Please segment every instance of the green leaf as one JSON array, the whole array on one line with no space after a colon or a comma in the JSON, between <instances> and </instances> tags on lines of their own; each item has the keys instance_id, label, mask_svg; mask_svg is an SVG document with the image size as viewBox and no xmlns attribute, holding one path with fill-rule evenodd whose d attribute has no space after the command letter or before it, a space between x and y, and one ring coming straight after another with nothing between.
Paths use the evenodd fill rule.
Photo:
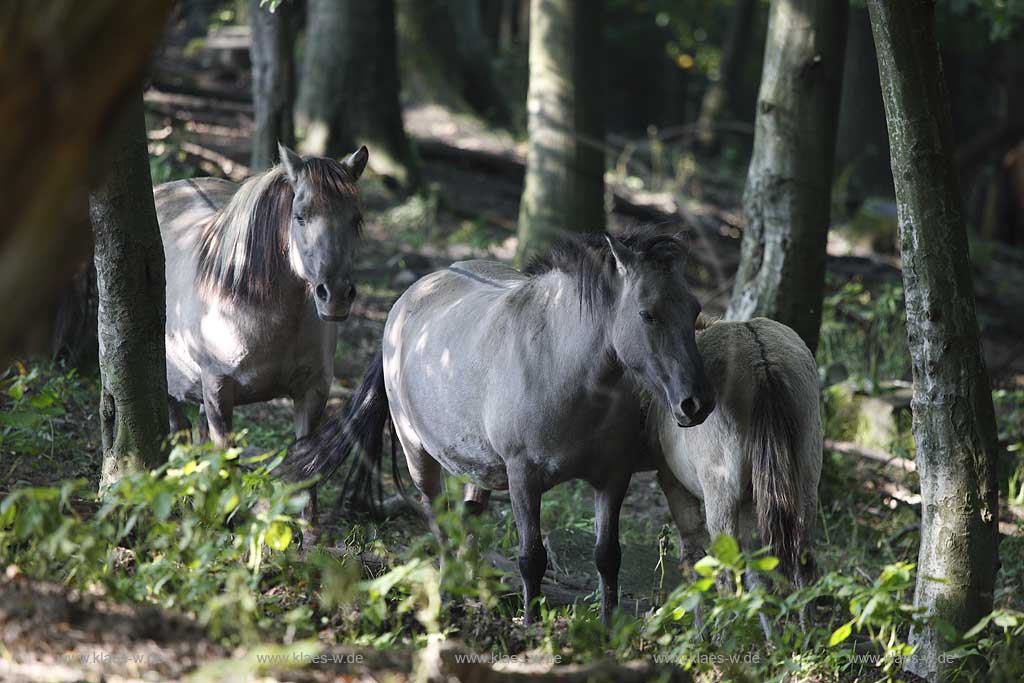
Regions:
<instances>
[{"instance_id":1,"label":"green leaf","mask_svg":"<svg viewBox=\"0 0 1024 683\"><path fill-rule=\"evenodd\" d=\"M8 395L15 400L19 401L23 398L24 394L24 389L23 385L19 384L13 384L8 390Z\"/></svg>"},{"instance_id":2,"label":"green leaf","mask_svg":"<svg viewBox=\"0 0 1024 683\"><path fill-rule=\"evenodd\" d=\"M36 408L42 409L50 407L54 402L53 396L46 394L41 394L30 398L30 405Z\"/></svg>"},{"instance_id":3,"label":"green leaf","mask_svg":"<svg viewBox=\"0 0 1024 683\"><path fill-rule=\"evenodd\" d=\"M994 618L994 623L1001 628L1011 628L1016 627L1019 623L1018 617L1013 614L1003 611L999 611Z\"/></svg>"},{"instance_id":4,"label":"green leaf","mask_svg":"<svg viewBox=\"0 0 1024 683\"><path fill-rule=\"evenodd\" d=\"M173 507L174 502L174 498L171 493L165 490L158 493L153 503L153 508L156 518L160 521L166 520L169 516Z\"/></svg>"},{"instance_id":5,"label":"green leaf","mask_svg":"<svg viewBox=\"0 0 1024 683\"><path fill-rule=\"evenodd\" d=\"M292 531L289 525L279 521L276 521L271 523L266 533L265 541L273 549L279 551L283 551L290 545L292 538Z\"/></svg>"},{"instance_id":6,"label":"green leaf","mask_svg":"<svg viewBox=\"0 0 1024 683\"><path fill-rule=\"evenodd\" d=\"M852 633L853 620L852 620L842 625L833 632L829 640L829 647L833 647L847 639Z\"/></svg>"},{"instance_id":7,"label":"green leaf","mask_svg":"<svg viewBox=\"0 0 1024 683\"><path fill-rule=\"evenodd\" d=\"M750 562L750 568L757 571L766 572L772 571L779 563L779 559L771 556L766 556L761 558L755 559Z\"/></svg>"},{"instance_id":8,"label":"green leaf","mask_svg":"<svg viewBox=\"0 0 1024 683\"><path fill-rule=\"evenodd\" d=\"M694 566L694 570L702 577L713 577L720 563L714 557L706 556L697 562Z\"/></svg>"},{"instance_id":9,"label":"green leaf","mask_svg":"<svg viewBox=\"0 0 1024 683\"><path fill-rule=\"evenodd\" d=\"M724 564L731 565L735 565L739 559L740 553L738 545L736 541L732 536L725 534L720 534L713 542L711 548L711 554Z\"/></svg>"}]
</instances>

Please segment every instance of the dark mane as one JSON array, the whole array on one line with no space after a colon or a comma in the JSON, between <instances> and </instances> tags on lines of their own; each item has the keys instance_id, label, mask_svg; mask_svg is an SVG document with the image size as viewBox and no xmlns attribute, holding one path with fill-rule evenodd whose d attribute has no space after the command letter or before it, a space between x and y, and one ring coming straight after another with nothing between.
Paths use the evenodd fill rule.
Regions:
<instances>
[{"instance_id":1,"label":"dark mane","mask_svg":"<svg viewBox=\"0 0 1024 683\"><path fill-rule=\"evenodd\" d=\"M270 301L281 291L282 277L286 277L291 268L287 255L289 229L294 190L282 167L276 166L265 173L248 179L225 206L209 220L200 237L198 248L197 286L203 291L220 295L230 300L263 303ZM304 179L312 186L312 204L329 209L331 200L337 197L358 201L357 186L339 162L324 158L311 158L306 161L302 171ZM358 234L362 232L361 221L354 226Z\"/></svg>"},{"instance_id":2,"label":"dark mane","mask_svg":"<svg viewBox=\"0 0 1024 683\"><path fill-rule=\"evenodd\" d=\"M613 281L616 265L604 233L575 233L563 236L547 251L532 258L523 273L531 277L537 277L549 272L556 271L576 276L581 298L581 307L593 312L610 304L613 296ZM668 268L677 263L685 256L686 250L681 233L669 232L653 227L639 227L615 236L618 241L637 255L640 261Z\"/></svg>"}]
</instances>

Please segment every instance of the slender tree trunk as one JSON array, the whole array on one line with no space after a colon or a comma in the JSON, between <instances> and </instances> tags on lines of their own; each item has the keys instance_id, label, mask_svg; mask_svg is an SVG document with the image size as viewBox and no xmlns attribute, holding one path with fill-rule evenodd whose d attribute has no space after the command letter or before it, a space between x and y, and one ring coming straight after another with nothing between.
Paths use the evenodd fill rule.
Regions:
<instances>
[{"instance_id":1,"label":"slender tree trunk","mask_svg":"<svg viewBox=\"0 0 1024 683\"><path fill-rule=\"evenodd\" d=\"M847 172L851 174L846 184L847 200L855 204L870 196L893 197L893 184L889 160L889 151L884 106L882 102L875 51L869 17L865 7L853 5L851 9L842 84L842 93L836 144L836 174Z\"/></svg>"},{"instance_id":2,"label":"slender tree trunk","mask_svg":"<svg viewBox=\"0 0 1024 683\"><path fill-rule=\"evenodd\" d=\"M252 65L253 95L255 114L255 125L252 137L251 169L256 173L269 168L277 161L278 142L293 147L295 140L293 114L295 102L295 80L294 75L295 9L293 0L282 2L272 13L267 6L261 7L261 0L248 0L248 13L251 30L250 56Z\"/></svg>"},{"instance_id":3,"label":"slender tree trunk","mask_svg":"<svg viewBox=\"0 0 1024 683\"><path fill-rule=\"evenodd\" d=\"M398 72L394 0L310 0L303 82L300 89L299 126L306 131L301 151L311 154L339 157L352 151L357 140L371 149L369 165L377 173L390 176L409 189L418 183L418 171L413 150L405 132L399 100L400 84Z\"/></svg>"},{"instance_id":4,"label":"slender tree trunk","mask_svg":"<svg viewBox=\"0 0 1024 683\"><path fill-rule=\"evenodd\" d=\"M580 0L533 0L531 8L529 64L530 70L527 104L529 145L526 175L519 216L517 262L522 263L533 253L544 248L562 231L603 231L605 226L604 191L604 115L601 61L603 57L602 43L603 3Z\"/></svg>"},{"instance_id":5,"label":"slender tree trunk","mask_svg":"<svg viewBox=\"0 0 1024 683\"><path fill-rule=\"evenodd\" d=\"M830 0L775 0L771 9L757 110L754 146L744 197L745 229L740 264L726 319L738 320L764 315L784 323L796 330L812 351L816 349L820 326L836 126L846 31L847 3Z\"/></svg>"},{"instance_id":6,"label":"slender tree trunk","mask_svg":"<svg viewBox=\"0 0 1024 683\"><path fill-rule=\"evenodd\" d=\"M82 4L61 0L5 0L0 3L0 143L0 182L5 220L0 225L0 300L4 300L4 312L0 319L0 368L22 344L25 331L34 321L51 313L58 294L88 252L88 231L79 230L90 185L104 169L96 157L129 96L134 95L150 51L157 42L173 4L170 0L92 0Z\"/></svg>"},{"instance_id":7,"label":"slender tree trunk","mask_svg":"<svg viewBox=\"0 0 1024 683\"><path fill-rule=\"evenodd\" d=\"M157 221L150 176L141 92L114 133L110 149L110 172L90 197L90 211L95 239L95 257L99 302L98 325L101 388L100 410L103 458L100 487L103 491L126 473L158 466L163 461L163 444L168 428L167 392L164 337L165 315L165 268L163 247Z\"/></svg>"},{"instance_id":8,"label":"slender tree trunk","mask_svg":"<svg viewBox=\"0 0 1024 683\"><path fill-rule=\"evenodd\" d=\"M919 0L868 0L888 125L896 195L907 312L907 325L914 380L913 417L922 499L922 522L915 604L963 632L992 609L998 547L998 502L995 479L996 436L990 387L979 344L971 269L954 156L951 121L934 26L934 2ZM938 630L929 627L910 634L917 651L906 668L932 681L943 680L951 664L941 657L946 645Z\"/></svg>"},{"instance_id":9,"label":"slender tree trunk","mask_svg":"<svg viewBox=\"0 0 1024 683\"><path fill-rule=\"evenodd\" d=\"M705 151L713 151L717 144L716 123L728 109L730 102L736 95L740 73L750 40L755 4L755 0L736 0L723 46L718 79L711 83L704 95L697 125L697 142Z\"/></svg>"}]
</instances>

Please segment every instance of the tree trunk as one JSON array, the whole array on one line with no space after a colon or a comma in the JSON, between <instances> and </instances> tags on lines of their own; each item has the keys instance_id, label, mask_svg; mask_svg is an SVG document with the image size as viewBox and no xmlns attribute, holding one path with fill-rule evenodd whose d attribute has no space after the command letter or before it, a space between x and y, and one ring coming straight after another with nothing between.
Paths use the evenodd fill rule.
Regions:
<instances>
[{"instance_id":1,"label":"tree trunk","mask_svg":"<svg viewBox=\"0 0 1024 683\"><path fill-rule=\"evenodd\" d=\"M261 0L248 0L248 12L251 35L250 53L252 66L253 94L255 125L252 137L251 169L256 174L276 164L279 142L290 147L294 146L293 106L295 102L294 55L295 27L293 1L282 2L272 13L267 6L261 7Z\"/></svg>"},{"instance_id":2,"label":"tree trunk","mask_svg":"<svg viewBox=\"0 0 1024 683\"><path fill-rule=\"evenodd\" d=\"M110 153L110 173L90 197L90 213L93 224L99 305L98 326L101 387L100 411L103 457L100 485L101 492L128 472L156 467L163 461L163 444L168 428L167 394L164 335L165 315L165 268L163 247L157 221L150 175L141 93L137 96L112 138Z\"/></svg>"},{"instance_id":3,"label":"tree trunk","mask_svg":"<svg viewBox=\"0 0 1024 683\"><path fill-rule=\"evenodd\" d=\"M107 137L111 120L115 120L137 86L151 48L156 44L173 4L170 0L91 0L87 3L46 0L6 0L0 4L0 34L2 38L0 80L0 183L3 195L4 222L0 226L0 298L5 302L4 315L0 317L0 367L4 366L36 319L51 314L58 294L88 252L88 232L75 229L81 222L90 184L103 170L96 158Z\"/></svg>"},{"instance_id":4,"label":"tree trunk","mask_svg":"<svg viewBox=\"0 0 1024 683\"><path fill-rule=\"evenodd\" d=\"M997 563L998 501L995 480L995 427L990 387L979 344L969 252L954 157L951 122L934 25L934 1L868 0L888 125L898 213L907 314L907 328L914 377L913 426L922 499L922 522L915 604L963 632L991 610ZM927 627L910 634L918 649L906 668L933 681L942 680L951 665L941 656L947 646L937 629Z\"/></svg>"},{"instance_id":5,"label":"tree trunk","mask_svg":"<svg viewBox=\"0 0 1024 683\"><path fill-rule=\"evenodd\" d=\"M836 174L849 173L846 184L847 202L854 206L870 196L893 197L893 184L889 160L889 151L884 106L882 102L875 52L869 17L865 7L851 6L842 85L842 92L836 144Z\"/></svg>"},{"instance_id":6,"label":"tree trunk","mask_svg":"<svg viewBox=\"0 0 1024 683\"><path fill-rule=\"evenodd\" d=\"M499 125L509 125L510 115L492 67L492 50L483 31L478 0L399 0L399 29L402 47L401 54L406 87L413 85L418 98L433 100L455 109L469 110Z\"/></svg>"},{"instance_id":7,"label":"tree trunk","mask_svg":"<svg viewBox=\"0 0 1024 683\"><path fill-rule=\"evenodd\" d=\"M604 189L604 125L602 47L603 2L586 2L582 0L533 0L530 9L529 85L527 102L529 143L526 175L519 213L517 262L523 264L532 253L543 249L562 231L602 231L605 227Z\"/></svg>"},{"instance_id":8,"label":"tree trunk","mask_svg":"<svg viewBox=\"0 0 1024 683\"><path fill-rule=\"evenodd\" d=\"M376 173L392 177L408 189L418 184L418 173L412 148L405 132L399 100L400 86L397 61L394 0L310 0L304 75L300 90L299 125L305 129L305 139L301 147L304 153L339 157L352 151L358 141L371 149L369 165Z\"/></svg>"},{"instance_id":9,"label":"tree trunk","mask_svg":"<svg viewBox=\"0 0 1024 683\"><path fill-rule=\"evenodd\" d=\"M718 79L710 84L703 97L701 109L697 124L697 142L704 151L713 151L717 145L717 137L715 125L736 95L740 73L750 40L751 29L755 4L755 0L736 0L722 50Z\"/></svg>"},{"instance_id":10,"label":"tree trunk","mask_svg":"<svg viewBox=\"0 0 1024 683\"><path fill-rule=\"evenodd\" d=\"M744 194L745 231L739 268L726 319L741 320L757 316L770 317L792 327L814 352L820 327L836 127L846 31L847 3L830 0L776 0L771 8L756 119L754 147Z\"/></svg>"}]
</instances>

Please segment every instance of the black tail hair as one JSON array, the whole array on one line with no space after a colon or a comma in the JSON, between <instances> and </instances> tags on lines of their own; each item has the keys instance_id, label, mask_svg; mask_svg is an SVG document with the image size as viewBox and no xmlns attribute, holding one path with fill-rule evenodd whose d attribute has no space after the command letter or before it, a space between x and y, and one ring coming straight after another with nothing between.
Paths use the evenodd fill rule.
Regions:
<instances>
[{"instance_id":1,"label":"black tail hair","mask_svg":"<svg viewBox=\"0 0 1024 683\"><path fill-rule=\"evenodd\" d=\"M295 442L289 450L281 472L286 479L301 480L320 475L323 480L330 478L358 450L358 459L349 466L342 488L342 499L350 502L353 506L379 510L383 497L381 473L385 427L391 423L389 407L384 382L382 351L378 351L365 373L346 414L339 411L324 417L313 432ZM404 488L398 465L396 438L392 424L391 436L392 475L400 493L404 495Z\"/></svg>"},{"instance_id":2,"label":"black tail hair","mask_svg":"<svg viewBox=\"0 0 1024 683\"><path fill-rule=\"evenodd\" d=\"M764 368L766 381L759 385L754 397L752 420L745 449L752 466L752 480L758 531L763 541L780 561L780 572L795 581L802 571L806 571L801 558L807 542L799 477L797 412L801 408L794 399L792 388L784 378L777 376L766 362Z\"/></svg>"}]
</instances>

